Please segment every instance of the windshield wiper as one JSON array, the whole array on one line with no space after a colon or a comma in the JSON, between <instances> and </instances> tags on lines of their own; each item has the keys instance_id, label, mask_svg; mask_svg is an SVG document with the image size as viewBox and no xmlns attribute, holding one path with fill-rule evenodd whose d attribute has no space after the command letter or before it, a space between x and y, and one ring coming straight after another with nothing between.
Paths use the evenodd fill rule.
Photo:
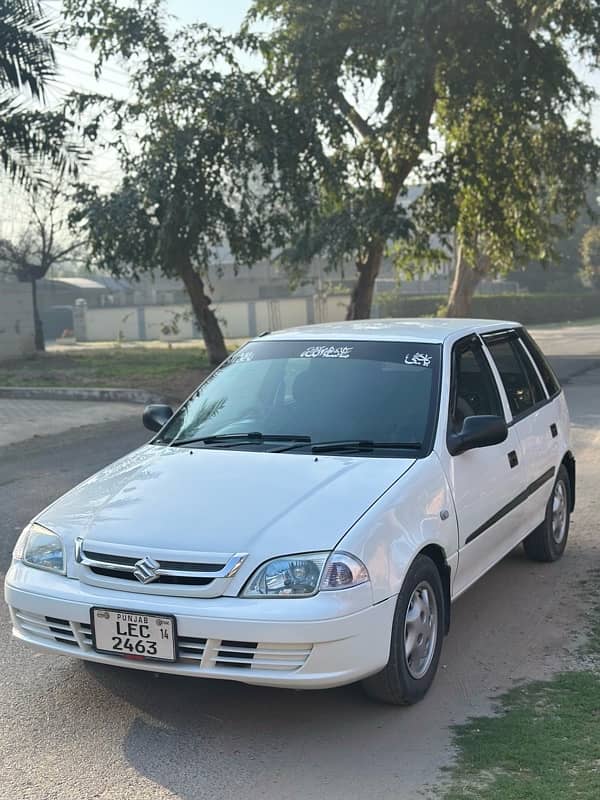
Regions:
<instances>
[{"instance_id":1,"label":"windshield wiper","mask_svg":"<svg viewBox=\"0 0 600 800\"><path fill-rule=\"evenodd\" d=\"M211 436L190 438L182 440L175 440L170 443L171 446L183 446L196 443L211 444L215 443L228 442L234 443L237 441L254 443L269 442L295 442L305 444L311 444L311 436L301 435L269 434L264 434L260 432L251 432L247 433L216 434Z\"/></svg>"},{"instance_id":2,"label":"windshield wiper","mask_svg":"<svg viewBox=\"0 0 600 800\"><path fill-rule=\"evenodd\" d=\"M323 453L349 450L370 451L380 449L406 449L417 450L422 447L422 443L416 442L377 442L370 440L342 440L336 441L316 443L312 444L311 449L312 453Z\"/></svg>"}]
</instances>

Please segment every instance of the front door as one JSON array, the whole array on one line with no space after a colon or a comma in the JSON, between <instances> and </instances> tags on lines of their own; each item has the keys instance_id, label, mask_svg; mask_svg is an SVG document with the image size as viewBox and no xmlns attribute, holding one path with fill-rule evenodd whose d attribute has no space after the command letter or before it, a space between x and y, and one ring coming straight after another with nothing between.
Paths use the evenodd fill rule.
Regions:
<instances>
[{"instance_id":1,"label":"front door","mask_svg":"<svg viewBox=\"0 0 600 800\"><path fill-rule=\"evenodd\" d=\"M523 469L521 446L516 431L509 427L508 439L498 445L473 449L456 456L446 453L446 470L455 500L459 531L459 561L453 588L454 597L465 590L519 541L524 528L523 508L517 499L527 484L527 476ZM456 344L453 348L450 405L448 417L448 434L456 433L461 430L464 419L469 416L488 415L506 417L506 410L488 360L478 337L470 337Z\"/></svg>"}]
</instances>

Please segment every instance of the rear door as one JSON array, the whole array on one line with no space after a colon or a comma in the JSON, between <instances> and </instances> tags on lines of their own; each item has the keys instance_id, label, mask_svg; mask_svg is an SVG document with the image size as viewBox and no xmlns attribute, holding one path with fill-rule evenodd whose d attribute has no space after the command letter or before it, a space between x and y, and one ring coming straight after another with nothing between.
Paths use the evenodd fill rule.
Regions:
<instances>
[{"instance_id":1,"label":"rear door","mask_svg":"<svg viewBox=\"0 0 600 800\"><path fill-rule=\"evenodd\" d=\"M537 367L518 330L498 335L483 336L487 348L496 366L506 393L511 416L508 426L516 431L521 445L524 472L527 476L527 496L523 504L528 533L534 529L543 519L547 502L550 494L557 465L560 460L559 451L558 422L556 405L551 399Z\"/></svg>"},{"instance_id":2,"label":"rear door","mask_svg":"<svg viewBox=\"0 0 600 800\"><path fill-rule=\"evenodd\" d=\"M515 428L509 428L508 438L502 444L470 450L454 457L446 449L443 455L446 472L453 493L459 528L459 562L453 588L453 595L461 593L512 548L519 540L524 529L523 507L516 501L528 482L522 466L521 446ZM467 416L490 415L505 417L506 409L489 361L479 338L472 336L455 344L452 353L451 387L447 429L449 435L459 432Z\"/></svg>"}]
</instances>

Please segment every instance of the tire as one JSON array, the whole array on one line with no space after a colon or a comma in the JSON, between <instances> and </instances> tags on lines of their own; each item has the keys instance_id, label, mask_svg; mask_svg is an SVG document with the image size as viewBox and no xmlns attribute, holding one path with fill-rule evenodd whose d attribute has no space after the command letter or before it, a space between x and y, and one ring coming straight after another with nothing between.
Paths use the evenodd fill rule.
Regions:
<instances>
[{"instance_id":1,"label":"tire","mask_svg":"<svg viewBox=\"0 0 600 800\"><path fill-rule=\"evenodd\" d=\"M442 581L436 564L427 556L419 555L410 567L397 600L392 630L389 662L382 671L362 682L363 689L369 697L384 703L398 705L414 704L422 699L432 684L438 667L444 635L445 603ZM407 655L407 644L410 637L413 642L412 654ZM430 647L426 646L426 635L429 630L432 634ZM418 646L420 633L424 637L422 646ZM428 608L430 612L429 618L426 614Z\"/></svg>"},{"instance_id":2,"label":"tire","mask_svg":"<svg viewBox=\"0 0 600 800\"><path fill-rule=\"evenodd\" d=\"M540 562L554 562L561 557L566 547L570 523L571 491L569 476L565 466L561 465L549 500L547 505L545 518L541 525L526 538L523 543L526 555L532 560Z\"/></svg>"}]
</instances>

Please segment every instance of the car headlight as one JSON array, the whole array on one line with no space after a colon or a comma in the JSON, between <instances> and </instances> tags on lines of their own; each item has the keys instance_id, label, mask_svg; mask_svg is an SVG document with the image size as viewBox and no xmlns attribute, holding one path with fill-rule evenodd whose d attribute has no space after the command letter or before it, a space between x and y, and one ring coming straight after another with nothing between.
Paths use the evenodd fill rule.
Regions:
<instances>
[{"instance_id":1,"label":"car headlight","mask_svg":"<svg viewBox=\"0 0 600 800\"><path fill-rule=\"evenodd\" d=\"M319 552L276 558L262 565L254 574L248 582L242 593L243 597L305 597L315 595L318 591L337 590L356 586L369 580L369 575L365 565L355 557L345 553Z\"/></svg>"},{"instance_id":2,"label":"car headlight","mask_svg":"<svg viewBox=\"0 0 600 800\"><path fill-rule=\"evenodd\" d=\"M32 523L24 529L17 542L13 551L13 559L24 563L35 568L65 574L65 561L63 544L60 536L36 523Z\"/></svg>"}]
</instances>

